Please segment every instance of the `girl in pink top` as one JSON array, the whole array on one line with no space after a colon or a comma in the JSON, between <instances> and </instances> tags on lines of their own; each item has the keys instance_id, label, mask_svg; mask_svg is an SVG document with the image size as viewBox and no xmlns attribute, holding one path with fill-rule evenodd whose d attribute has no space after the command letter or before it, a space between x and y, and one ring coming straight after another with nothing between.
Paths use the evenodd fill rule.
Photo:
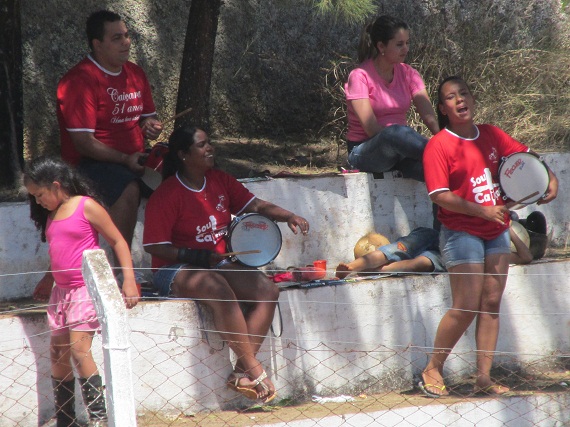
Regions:
<instances>
[{"instance_id":1,"label":"girl in pink top","mask_svg":"<svg viewBox=\"0 0 570 427\"><path fill-rule=\"evenodd\" d=\"M439 131L436 115L420 75L415 69L404 63L409 49L409 29L407 24L392 17L384 15L379 17L371 24L367 25L361 37L359 52L359 66L350 73L345 89L347 104L348 128L347 138L348 160L351 166L364 172L384 172L397 169L402 172L403 176L423 181L422 153L428 140L407 125L406 116L412 103L429 130L434 134Z\"/></svg>"},{"instance_id":2,"label":"girl in pink top","mask_svg":"<svg viewBox=\"0 0 570 427\"><path fill-rule=\"evenodd\" d=\"M129 247L104 208L94 200L94 196L87 183L68 165L62 161L48 158L39 158L31 162L24 177L24 182L30 198L31 217L40 231L42 240L48 242L52 271L45 274L34 290L34 299L49 300L47 312L51 335L50 349L52 378L55 398L57 426L76 426L74 402L75 379L72 367L76 367L85 404L88 409L89 417L93 424L107 419L101 376L91 354L92 338L99 325L94 307L82 277L81 269L83 250L99 248L98 233L102 234L114 251L123 270L124 280L122 290L128 308L134 307L138 301L138 291L136 286Z\"/></svg>"}]
</instances>

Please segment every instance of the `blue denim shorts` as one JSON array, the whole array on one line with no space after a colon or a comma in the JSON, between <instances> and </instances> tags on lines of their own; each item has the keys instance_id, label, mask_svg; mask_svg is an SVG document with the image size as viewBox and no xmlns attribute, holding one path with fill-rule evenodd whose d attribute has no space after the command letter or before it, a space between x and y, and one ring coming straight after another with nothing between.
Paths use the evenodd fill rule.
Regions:
<instances>
[{"instance_id":1,"label":"blue denim shorts","mask_svg":"<svg viewBox=\"0 0 570 427\"><path fill-rule=\"evenodd\" d=\"M483 264L486 256L497 254L510 254L510 237L508 229L494 239L490 240L485 240L479 237L474 236L466 232L451 230L442 225L440 232L440 244L443 260L447 269L463 264Z\"/></svg>"},{"instance_id":2,"label":"blue denim shorts","mask_svg":"<svg viewBox=\"0 0 570 427\"><path fill-rule=\"evenodd\" d=\"M378 248L386 257L389 261L393 262L412 259L421 256L427 257L432 263L434 267L434 272L442 272L446 271L445 267L442 260L439 249L439 235L438 231L431 228L423 227L418 227L409 234L398 239L394 242L387 245L382 246Z\"/></svg>"},{"instance_id":3,"label":"blue denim shorts","mask_svg":"<svg viewBox=\"0 0 570 427\"><path fill-rule=\"evenodd\" d=\"M154 273L153 278L153 284L155 288L158 292L160 296L168 296L172 295L171 288L175 278L179 271L184 268L188 264L181 263L170 265L161 267ZM229 258L225 258L218 263L213 269L218 269L232 262Z\"/></svg>"},{"instance_id":4,"label":"blue denim shorts","mask_svg":"<svg viewBox=\"0 0 570 427\"><path fill-rule=\"evenodd\" d=\"M153 275L153 286L157 289L160 296L171 296L171 287L174 280L180 270L186 264L180 263L178 264L170 265L159 268Z\"/></svg>"}]
</instances>

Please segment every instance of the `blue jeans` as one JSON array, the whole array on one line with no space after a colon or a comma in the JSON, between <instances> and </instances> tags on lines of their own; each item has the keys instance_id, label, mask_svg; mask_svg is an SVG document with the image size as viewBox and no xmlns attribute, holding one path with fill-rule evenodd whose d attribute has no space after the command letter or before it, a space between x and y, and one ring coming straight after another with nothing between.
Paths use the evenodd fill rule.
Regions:
<instances>
[{"instance_id":1,"label":"blue jeans","mask_svg":"<svg viewBox=\"0 0 570 427\"><path fill-rule=\"evenodd\" d=\"M409 235L398 238L395 242L379 247L377 250L383 253L389 261L393 262L412 259L421 256L427 257L432 263L434 268L433 272L442 272L446 271L445 267L442 260L439 249L439 231L424 227L419 227L411 231Z\"/></svg>"},{"instance_id":2,"label":"blue jeans","mask_svg":"<svg viewBox=\"0 0 570 427\"><path fill-rule=\"evenodd\" d=\"M363 172L375 172L380 173L396 169L402 172L403 176L424 182L424 178L422 158L424 149L429 140L408 126L398 125L390 125L371 138L355 146L349 154L348 161L352 167Z\"/></svg>"},{"instance_id":3,"label":"blue jeans","mask_svg":"<svg viewBox=\"0 0 570 427\"><path fill-rule=\"evenodd\" d=\"M457 231L451 230L442 225L440 233L440 244L442 256L445 264L448 269L463 264L484 264L486 256L497 254L510 254L510 235L508 229L492 240L485 240L462 231Z\"/></svg>"}]
</instances>

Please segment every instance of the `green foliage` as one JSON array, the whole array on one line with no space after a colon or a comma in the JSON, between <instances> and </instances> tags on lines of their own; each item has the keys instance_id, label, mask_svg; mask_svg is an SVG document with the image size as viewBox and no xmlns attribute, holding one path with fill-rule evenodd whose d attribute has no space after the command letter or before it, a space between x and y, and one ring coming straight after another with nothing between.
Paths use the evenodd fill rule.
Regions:
<instances>
[{"instance_id":1,"label":"green foliage","mask_svg":"<svg viewBox=\"0 0 570 427\"><path fill-rule=\"evenodd\" d=\"M314 0L315 6L319 14L332 16L338 19L341 19L349 23L355 23L364 21L366 18L375 13L377 7L373 0Z\"/></svg>"}]
</instances>

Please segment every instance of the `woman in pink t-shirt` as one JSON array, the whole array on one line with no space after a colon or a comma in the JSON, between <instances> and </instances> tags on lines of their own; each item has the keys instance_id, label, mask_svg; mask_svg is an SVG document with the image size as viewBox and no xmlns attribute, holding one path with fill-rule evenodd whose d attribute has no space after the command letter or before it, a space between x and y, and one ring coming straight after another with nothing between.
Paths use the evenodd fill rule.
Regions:
<instances>
[{"instance_id":1,"label":"woman in pink t-shirt","mask_svg":"<svg viewBox=\"0 0 570 427\"><path fill-rule=\"evenodd\" d=\"M384 15L365 27L360 40L359 59L360 65L351 72L344 88L347 102L348 130L347 137L348 159L351 166L364 172L384 172L394 170L402 171L403 176L423 181L422 154L428 139L417 132L407 125L406 116L412 103L429 130L434 134L439 131L436 115L420 74L412 67L404 63L409 49L409 28L407 24L392 17Z\"/></svg>"}]
</instances>

